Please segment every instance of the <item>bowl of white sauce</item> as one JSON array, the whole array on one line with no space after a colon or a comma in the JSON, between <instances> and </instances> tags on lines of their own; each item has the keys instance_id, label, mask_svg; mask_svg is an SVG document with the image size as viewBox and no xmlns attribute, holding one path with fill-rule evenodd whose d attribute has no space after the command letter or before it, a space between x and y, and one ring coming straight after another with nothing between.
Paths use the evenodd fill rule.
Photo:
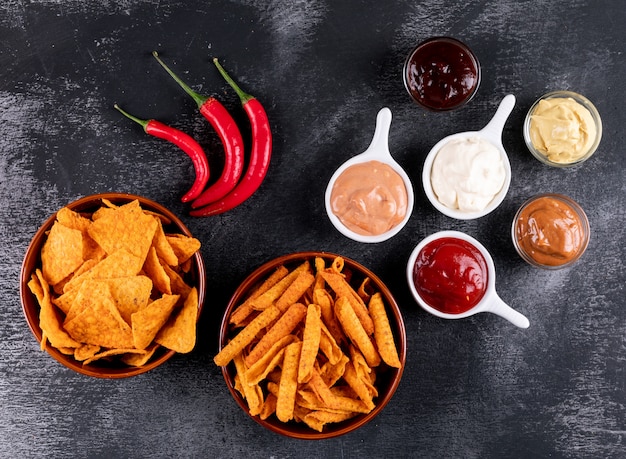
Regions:
<instances>
[{"instance_id":1,"label":"bowl of white sauce","mask_svg":"<svg viewBox=\"0 0 626 459\"><path fill-rule=\"evenodd\" d=\"M505 123L515 104L515 96L510 94L504 97L491 121L481 131L467 131L447 136L436 144L428 154L424 164L422 178L424 190L432 205L443 214L456 219L466 220L479 218L491 212L501 204L509 189L511 178L511 168L507 153L502 143L502 134Z\"/></svg>"}]
</instances>

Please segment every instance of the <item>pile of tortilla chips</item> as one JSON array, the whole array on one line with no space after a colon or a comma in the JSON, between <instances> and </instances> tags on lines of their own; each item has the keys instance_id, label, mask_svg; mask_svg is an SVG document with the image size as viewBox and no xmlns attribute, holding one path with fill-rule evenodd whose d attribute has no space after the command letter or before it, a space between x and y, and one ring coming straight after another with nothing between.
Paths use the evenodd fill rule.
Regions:
<instances>
[{"instance_id":1,"label":"pile of tortilla chips","mask_svg":"<svg viewBox=\"0 0 626 459\"><path fill-rule=\"evenodd\" d=\"M228 321L237 332L213 359L218 366L226 366L233 362L236 370L235 387L248 404L250 414L265 419L273 415L282 422L298 421L321 433L327 424L344 421L357 415L372 412L378 394L376 375L390 367L401 368L401 363L381 293L374 291L369 278L365 278L356 289L351 286L351 274L344 266L344 260L337 256L327 268L324 258L316 257L312 263L308 260L291 270L282 265L258 286L231 314Z\"/></svg>"},{"instance_id":2,"label":"pile of tortilla chips","mask_svg":"<svg viewBox=\"0 0 626 459\"><path fill-rule=\"evenodd\" d=\"M80 214L67 208L59 210L41 251L41 268L32 273L28 286L40 304L39 324L42 331L41 349L52 346L86 365L100 359L115 359L129 366L142 366L148 362L159 346L183 353L190 352L195 345L198 308L198 291L183 280L191 267L191 257L201 246L197 239L179 234L165 234L163 224L171 223L163 216L143 209L137 200L118 206L103 198L103 206L90 215Z\"/></svg>"}]
</instances>

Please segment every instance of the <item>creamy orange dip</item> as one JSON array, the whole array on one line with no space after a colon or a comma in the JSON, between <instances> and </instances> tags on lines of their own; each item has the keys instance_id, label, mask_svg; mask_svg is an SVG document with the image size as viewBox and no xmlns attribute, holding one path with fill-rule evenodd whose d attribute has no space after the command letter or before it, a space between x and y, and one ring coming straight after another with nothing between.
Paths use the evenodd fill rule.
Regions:
<instances>
[{"instance_id":1,"label":"creamy orange dip","mask_svg":"<svg viewBox=\"0 0 626 459\"><path fill-rule=\"evenodd\" d=\"M530 125L530 138L534 147L551 161L557 163L566 164L574 162L582 158L591 148L594 143L597 133L596 125L592 116L588 109L572 98L562 98L557 97L541 100L531 114Z\"/></svg>"},{"instance_id":2,"label":"creamy orange dip","mask_svg":"<svg viewBox=\"0 0 626 459\"><path fill-rule=\"evenodd\" d=\"M337 179L331 191L331 210L347 228L361 235L379 235L388 231L400 223L406 215L408 204L408 194L402 177L388 165L378 161L370 161L348 167Z\"/></svg>"},{"instance_id":3,"label":"creamy orange dip","mask_svg":"<svg viewBox=\"0 0 626 459\"><path fill-rule=\"evenodd\" d=\"M516 225L516 236L519 247L531 258L540 264L550 266L558 266L567 263L577 256L581 250L585 250L583 223L577 212L564 201L550 197L540 197L524 207L519 216Z\"/></svg>"}]
</instances>

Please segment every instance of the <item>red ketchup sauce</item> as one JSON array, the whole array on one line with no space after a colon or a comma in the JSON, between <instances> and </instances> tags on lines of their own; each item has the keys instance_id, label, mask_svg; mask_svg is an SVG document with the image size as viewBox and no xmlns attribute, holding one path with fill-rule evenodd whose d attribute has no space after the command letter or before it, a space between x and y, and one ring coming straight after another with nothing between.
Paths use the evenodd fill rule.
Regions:
<instances>
[{"instance_id":1,"label":"red ketchup sauce","mask_svg":"<svg viewBox=\"0 0 626 459\"><path fill-rule=\"evenodd\" d=\"M428 305L442 312L452 314L459 314L467 311L479 303L486 291L488 280L488 269L486 261L480 250L470 243L461 239L450 237L444 237L428 243L419 253L414 266L413 275L414 284L419 294Z\"/></svg>"},{"instance_id":2,"label":"red ketchup sauce","mask_svg":"<svg viewBox=\"0 0 626 459\"><path fill-rule=\"evenodd\" d=\"M452 38L442 37L428 40L417 46L406 61L404 70L405 86L415 101L427 108L434 110L450 110L458 107L469 101L477 90L480 80L480 67L478 61L469 48L459 41Z\"/></svg>"}]
</instances>

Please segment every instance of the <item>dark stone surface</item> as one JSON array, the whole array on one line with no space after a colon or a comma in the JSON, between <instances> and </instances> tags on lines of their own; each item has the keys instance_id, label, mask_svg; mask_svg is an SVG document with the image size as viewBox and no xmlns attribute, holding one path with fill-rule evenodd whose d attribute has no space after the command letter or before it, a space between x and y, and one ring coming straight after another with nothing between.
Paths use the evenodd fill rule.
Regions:
<instances>
[{"instance_id":1,"label":"dark stone surface","mask_svg":"<svg viewBox=\"0 0 626 459\"><path fill-rule=\"evenodd\" d=\"M626 453L626 358L624 162L626 9L622 1L349 1L200 1L4 0L0 5L0 454L4 457L511 457L624 457ZM365 264L389 284L403 311L408 337L408 364L396 395L378 418L355 433L323 442L296 441L277 436L254 423L234 403L212 358L216 351L218 325L227 300L244 277L263 262L289 252L311 249L335 251ZM19 305L19 271L24 252L37 227L61 206L85 194L116 191L146 195L178 213L202 242L209 279L209 297L200 322L197 348L140 377L118 381L94 380L70 372L40 350L27 327ZM159 119L192 133L209 150L212 163L219 165L221 143L190 100L149 55L154 48L198 91L219 97L244 127L247 121L237 100L209 61L215 55L246 89L265 104L276 139L268 178L251 200L225 215L206 219L191 219L179 199L194 178L190 160L173 147L146 135L112 108L115 101L140 117ZM407 227L393 239L373 246L352 242L335 231L324 213L323 194L328 179L342 162L370 145L377 111L387 105L394 115L389 142L392 153L415 182L416 206ZM404 266L413 246L426 235L442 229L463 230L480 240L492 253L497 268L499 296L530 318L531 327L524 331L493 315L483 314L461 321L444 321L428 315L413 303L404 279ZM430 147L449 133L483 128L508 92L518 100L502 136L514 171L510 191L501 208L480 220L461 222L440 215L427 203L420 183L421 165ZM543 166L526 151L520 131L526 110L539 95L553 89L570 89L584 94L597 105L604 123L604 136L597 155L580 167L563 170ZM510 239L510 223L518 206L537 192L561 192L577 200L588 213L593 234L587 253L573 268L554 272L532 269L516 255ZM450 113L428 113L414 105L404 90L400 74L405 55L420 40L442 34L459 37L472 47L482 64L483 78L478 94L466 108Z\"/></svg>"}]
</instances>

